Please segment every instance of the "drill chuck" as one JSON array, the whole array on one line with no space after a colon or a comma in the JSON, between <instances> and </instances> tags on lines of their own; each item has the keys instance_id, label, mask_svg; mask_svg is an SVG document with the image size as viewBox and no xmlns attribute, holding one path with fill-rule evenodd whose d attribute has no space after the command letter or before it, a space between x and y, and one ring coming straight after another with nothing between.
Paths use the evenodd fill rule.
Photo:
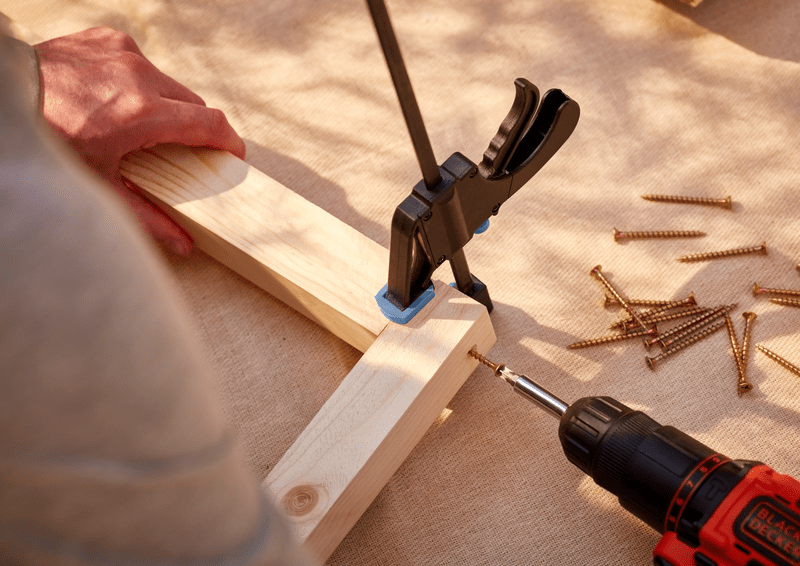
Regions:
<instances>
[{"instance_id":1,"label":"drill chuck","mask_svg":"<svg viewBox=\"0 0 800 566\"><path fill-rule=\"evenodd\" d=\"M610 397L581 398L568 408L560 421L559 438L567 458L600 486L617 496L622 506L660 532L675 531L687 541L696 541L700 530L718 505L744 476L753 463L732 461L674 427L661 425L644 413L632 409Z\"/></svg>"}]
</instances>

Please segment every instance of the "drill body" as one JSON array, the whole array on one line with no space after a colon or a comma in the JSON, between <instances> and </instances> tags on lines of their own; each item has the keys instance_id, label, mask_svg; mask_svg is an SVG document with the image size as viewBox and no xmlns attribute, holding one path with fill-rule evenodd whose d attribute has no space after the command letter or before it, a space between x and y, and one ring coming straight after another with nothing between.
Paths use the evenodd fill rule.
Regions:
<instances>
[{"instance_id":1,"label":"drill body","mask_svg":"<svg viewBox=\"0 0 800 566\"><path fill-rule=\"evenodd\" d=\"M673 427L661 425L643 413L630 408L609 397L582 398L569 406L560 418L559 437L567 458L602 487L617 496L623 507L663 534L653 553L655 566L800 566L800 482L789 476L777 473L767 466L757 462L729 459Z\"/></svg>"}]
</instances>

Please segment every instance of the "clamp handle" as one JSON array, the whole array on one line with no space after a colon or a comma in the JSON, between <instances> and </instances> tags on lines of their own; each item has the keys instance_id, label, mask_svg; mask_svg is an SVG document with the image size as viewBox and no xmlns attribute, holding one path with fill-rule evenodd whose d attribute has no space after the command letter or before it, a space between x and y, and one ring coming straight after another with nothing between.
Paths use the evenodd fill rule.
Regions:
<instances>
[{"instance_id":1,"label":"clamp handle","mask_svg":"<svg viewBox=\"0 0 800 566\"><path fill-rule=\"evenodd\" d=\"M540 96L538 88L525 78L517 78L514 83L516 89L515 100L509 112L501 124L499 129L484 154L483 159L479 165L479 170L482 176L487 179L492 179L507 173L508 164L515 152L522 138L523 134L527 131L539 101Z\"/></svg>"}]
</instances>

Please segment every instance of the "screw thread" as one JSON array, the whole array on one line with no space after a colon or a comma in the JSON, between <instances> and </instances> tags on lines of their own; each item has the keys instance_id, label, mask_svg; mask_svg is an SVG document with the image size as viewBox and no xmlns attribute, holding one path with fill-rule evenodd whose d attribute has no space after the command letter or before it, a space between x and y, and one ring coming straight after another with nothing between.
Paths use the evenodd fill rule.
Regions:
<instances>
[{"instance_id":1,"label":"screw thread","mask_svg":"<svg viewBox=\"0 0 800 566\"><path fill-rule=\"evenodd\" d=\"M722 199L718 199L702 197L689 197L674 195L642 195L643 199L655 202L661 202L687 204L692 204L717 206L731 210L732 205L732 201L730 196Z\"/></svg>"},{"instance_id":2,"label":"screw thread","mask_svg":"<svg viewBox=\"0 0 800 566\"><path fill-rule=\"evenodd\" d=\"M642 321L636 312L627 302L601 272L602 266L597 264L589 273L599 280L603 285L631 316L641 328L646 328L646 326Z\"/></svg>"},{"instance_id":3,"label":"screw thread","mask_svg":"<svg viewBox=\"0 0 800 566\"><path fill-rule=\"evenodd\" d=\"M766 348L760 345L756 345L757 349L766 355L774 361L788 370L798 376L800 376L800 369L792 363Z\"/></svg>"},{"instance_id":4,"label":"screw thread","mask_svg":"<svg viewBox=\"0 0 800 566\"><path fill-rule=\"evenodd\" d=\"M769 299L772 303L784 306L788 306L797 308L800 307L800 300L790 299L774 298Z\"/></svg>"},{"instance_id":5,"label":"screw thread","mask_svg":"<svg viewBox=\"0 0 800 566\"><path fill-rule=\"evenodd\" d=\"M737 370L737 394L741 396L743 393L752 389L752 385L747 380L746 372L744 362L742 358L742 351L738 346L735 330L732 319L726 311L725 316L725 320Z\"/></svg>"},{"instance_id":6,"label":"screw thread","mask_svg":"<svg viewBox=\"0 0 800 566\"><path fill-rule=\"evenodd\" d=\"M501 371L506 367L502 364L497 364L489 360L484 356L479 353L474 349L470 349L468 355L479 361L481 363L491 368L495 375L499 376Z\"/></svg>"},{"instance_id":7,"label":"screw thread","mask_svg":"<svg viewBox=\"0 0 800 566\"><path fill-rule=\"evenodd\" d=\"M656 327L628 334L619 334L603 336L578 342L566 346L570 349L575 349L621 341L629 339L647 336L652 336L657 333Z\"/></svg>"},{"instance_id":8,"label":"screw thread","mask_svg":"<svg viewBox=\"0 0 800 566\"><path fill-rule=\"evenodd\" d=\"M706 327L682 341L674 344L671 348L665 350L655 357L646 357L646 361L650 369L655 369L656 363L682 350L722 328L726 324L724 320L716 323L710 326Z\"/></svg>"},{"instance_id":9,"label":"screw thread","mask_svg":"<svg viewBox=\"0 0 800 566\"><path fill-rule=\"evenodd\" d=\"M705 327L716 319L726 315L728 311L727 307L722 307L713 311L706 317L698 317L695 324L687 326L683 331L676 333L670 337L660 336L659 340L662 350L665 350L674 344L678 343Z\"/></svg>"},{"instance_id":10,"label":"screw thread","mask_svg":"<svg viewBox=\"0 0 800 566\"><path fill-rule=\"evenodd\" d=\"M734 309L736 305L724 306L715 307L715 308L689 320L684 323L673 328L663 333L653 342L658 341L661 345L662 349L666 349L671 344L681 339L679 338L668 340L669 339L681 335L682 337L687 335L697 328L717 318L729 309Z\"/></svg>"},{"instance_id":11,"label":"screw thread","mask_svg":"<svg viewBox=\"0 0 800 566\"><path fill-rule=\"evenodd\" d=\"M788 289L768 288L759 286L757 283L754 283L753 290L753 295L756 296L762 294L784 296L800 296L800 290Z\"/></svg>"},{"instance_id":12,"label":"screw thread","mask_svg":"<svg viewBox=\"0 0 800 566\"><path fill-rule=\"evenodd\" d=\"M684 299L673 301L649 310L639 313L641 320L647 322L654 322L658 316L670 310L687 306L693 306L697 304L694 294L690 292L690 295ZM624 330L635 321L632 316L617 322L610 328L621 328Z\"/></svg>"},{"instance_id":13,"label":"screw thread","mask_svg":"<svg viewBox=\"0 0 800 566\"><path fill-rule=\"evenodd\" d=\"M767 250L764 242L759 246L733 249L720 251L686 255L677 258L677 261L686 262L703 261L713 259L759 253L766 254Z\"/></svg>"},{"instance_id":14,"label":"screw thread","mask_svg":"<svg viewBox=\"0 0 800 566\"><path fill-rule=\"evenodd\" d=\"M691 230L687 231L620 231L615 228L614 231L614 236L617 241L625 239L658 239L681 238L703 237L707 235L704 232Z\"/></svg>"},{"instance_id":15,"label":"screw thread","mask_svg":"<svg viewBox=\"0 0 800 566\"><path fill-rule=\"evenodd\" d=\"M647 323L656 323L670 321L691 316L707 313L709 309L705 307L696 307L687 310L675 313L663 313L646 320ZM637 328L630 326L622 325L622 330L627 332L632 328Z\"/></svg>"},{"instance_id":16,"label":"screw thread","mask_svg":"<svg viewBox=\"0 0 800 566\"><path fill-rule=\"evenodd\" d=\"M632 306L643 306L656 307L666 305L674 302L670 300L657 300L635 299L627 299L627 303ZM617 306L621 306L619 302L615 298L604 295L603 307Z\"/></svg>"}]
</instances>

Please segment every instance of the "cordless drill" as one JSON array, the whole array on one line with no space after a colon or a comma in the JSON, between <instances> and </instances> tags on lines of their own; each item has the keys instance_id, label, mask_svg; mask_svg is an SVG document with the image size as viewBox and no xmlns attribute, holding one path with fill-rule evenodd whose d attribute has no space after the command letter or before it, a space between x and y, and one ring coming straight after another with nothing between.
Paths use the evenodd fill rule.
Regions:
<instances>
[{"instance_id":1,"label":"cordless drill","mask_svg":"<svg viewBox=\"0 0 800 566\"><path fill-rule=\"evenodd\" d=\"M800 482L759 462L730 459L671 426L663 426L642 412L630 408L610 397L586 397L568 405L531 380L489 360L472 350L469 354L488 366L518 393L559 419L559 438L567 458L599 485L618 497L622 506L663 535L652 553L655 566L800 566Z\"/></svg>"}]
</instances>

